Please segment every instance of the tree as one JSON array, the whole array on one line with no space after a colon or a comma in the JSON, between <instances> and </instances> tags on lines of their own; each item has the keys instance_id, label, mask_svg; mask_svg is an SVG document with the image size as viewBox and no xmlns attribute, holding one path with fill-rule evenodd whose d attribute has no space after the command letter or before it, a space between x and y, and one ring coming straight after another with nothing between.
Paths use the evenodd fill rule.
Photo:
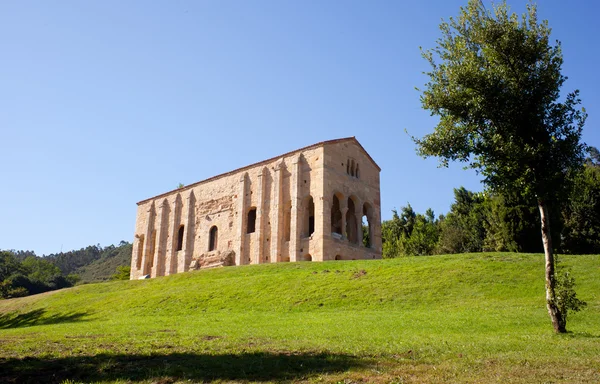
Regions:
<instances>
[{"instance_id":1,"label":"tree","mask_svg":"<svg viewBox=\"0 0 600 384\"><path fill-rule=\"evenodd\" d=\"M568 203L563 211L564 228L563 231L563 249L568 252L574 254L600 253L600 157L596 148L590 146L589 157L586 161L583 171L576 175L574 179L574 187Z\"/></svg>"},{"instance_id":2,"label":"tree","mask_svg":"<svg viewBox=\"0 0 600 384\"><path fill-rule=\"evenodd\" d=\"M526 200L535 199L540 215L541 233L545 256L546 304L555 332L566 332L566 315L557 304L554 254L550 227L549 206L562 202L569 190L569 175L582 166L585 148L580 139L586 116L585 110L577 107L581 103L577 90L560 99L560 89L567 78L560 73L563 61L560 43L549 44L550 30L547 21L538 22L536 6L529 3L525 15L510 14L505 1L488 11L480 0L469 0L468 5L461 8L459 16L439 25L442 33L434 50L424 50L423 55L433 68L427 73L429 80L421 96L422 106L440 119L433 133L426 135L421 139L413 138L421 156L438 156L443 167L451 161L463 162L483 175L485 184L493 191L500 193L518 193Z\"/></svg>"},{"instance_id":3,"label":"tree","mask_svg":"<svg viewBox=\"0 0 600 384\"><path fill-rule=\"evenodd\" d=\"M116 273L111 276L111 280L129 280L130 278L131 267L129 266L119 266L117 267L116 268Z\"/></svg>"}]
</instances>

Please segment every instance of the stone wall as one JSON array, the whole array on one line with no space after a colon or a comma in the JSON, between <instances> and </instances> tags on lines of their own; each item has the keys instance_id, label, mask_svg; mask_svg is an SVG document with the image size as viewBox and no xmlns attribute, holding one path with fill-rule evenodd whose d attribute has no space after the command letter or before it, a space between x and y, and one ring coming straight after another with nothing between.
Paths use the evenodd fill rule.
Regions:
<instances>
[{"instance_id":1,"label":"stone wall","mask_svg":"<svg viewBox=\"0 0 600 384\"><path fill-rule=\"evenodd\" d=\"M130 278L136 279L146 275L153 277L188 271L191 266L231 265L231 259L235 265L308 260L316 261L340 259L381 258L381 243L379 185L379 168L353 137L321 143L308 147L142 201L138 205ZM334 193L339 197L341 210L346 209L350 197L354 203L354 216L345 212L339 218L345 222L343 233L332 233L332 207ZM362 246L362 233L358 216L365 208L371 220L372 241L370 247Z\"/></svg>"}]
</instances>

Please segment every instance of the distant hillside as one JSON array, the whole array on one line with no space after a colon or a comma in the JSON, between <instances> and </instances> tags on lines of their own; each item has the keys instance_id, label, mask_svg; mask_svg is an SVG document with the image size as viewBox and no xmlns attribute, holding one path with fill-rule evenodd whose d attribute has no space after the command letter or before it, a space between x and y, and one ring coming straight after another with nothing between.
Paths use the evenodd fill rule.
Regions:
<instances>
[{"instance_id":1,"label":"distant hillside","mask_svg":"<svg viewBox=\"0 0 600 384\"><path fill-rule=\"evenodd\" d=\"M116 247L111 245L105 248L98 258L85 265L78 268L73 272L81 278L81 282L97 282L109 280L112 275L115 274L116 268L120 266L129 266L131 262L132 248L132 243L122 242L119 246Z\"/></svg>"}]
</instances>

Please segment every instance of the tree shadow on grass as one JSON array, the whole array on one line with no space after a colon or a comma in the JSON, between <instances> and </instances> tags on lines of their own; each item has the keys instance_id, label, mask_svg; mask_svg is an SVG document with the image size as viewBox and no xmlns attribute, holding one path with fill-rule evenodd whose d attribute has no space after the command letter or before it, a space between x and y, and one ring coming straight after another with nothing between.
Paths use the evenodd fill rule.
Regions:
<instances>
[{"instance_id":1,"label":"tree shadow on grass","mask_svg":"<svg viewBox=\"0 0 600 384\"><path fill-rule=\"evenodd\" d=\"M365 366L365 362L355 357L337 354L281 353L255 352L257 353L223 354L214 355L191 353L180 353L149 355L104 354L93 356L83 356L56 358L19 358L0 359L0 383L59 383L67 379L86 382L123 380L133 382L152 379L168 382L186 380L205 382L214 380L237 381L297 381L321 374L344 372L351 368Z\"/></svg>"},{"instance_id":2,"label":"tree shadow on grass","mask_svg":"<svg viewBox=\"0 0 600 384\"><path fill-rule=\"evenodd\" d=\"M24 313L16 313L0 314L0 329L4 329L25 327L29 327L39 325L46 325L64 323L69 322L82 321L82 318L88 314L81 312L77 312L66 314L57 314L44 316L45 310L41 309L37 309Z\"/></svg>"}]
</instances>

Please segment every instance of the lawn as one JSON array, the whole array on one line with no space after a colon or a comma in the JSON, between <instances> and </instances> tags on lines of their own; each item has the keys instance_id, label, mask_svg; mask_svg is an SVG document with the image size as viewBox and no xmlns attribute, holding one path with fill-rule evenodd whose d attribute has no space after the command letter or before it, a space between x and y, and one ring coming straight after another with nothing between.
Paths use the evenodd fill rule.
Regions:
<instances>
[{"instance_id":1,"label":"lawn","mask_svg":"<svg viewBox=\"0 0 600 384\"><path fill-rule=\"evenodd\" d=\"M0 301L0 382L22 383L133 382L321 382L440 383L445 382L488 383L600 383L600 256L563 256L563 262L574 270L579 297L589 303L585 311L569 315L567 335L554 335L545 307L543 256L530 254L483 253L384 260L287 263L234 267L192 272L148 280L91 284L25 298Z\"/></svg>"}]
</instances>

